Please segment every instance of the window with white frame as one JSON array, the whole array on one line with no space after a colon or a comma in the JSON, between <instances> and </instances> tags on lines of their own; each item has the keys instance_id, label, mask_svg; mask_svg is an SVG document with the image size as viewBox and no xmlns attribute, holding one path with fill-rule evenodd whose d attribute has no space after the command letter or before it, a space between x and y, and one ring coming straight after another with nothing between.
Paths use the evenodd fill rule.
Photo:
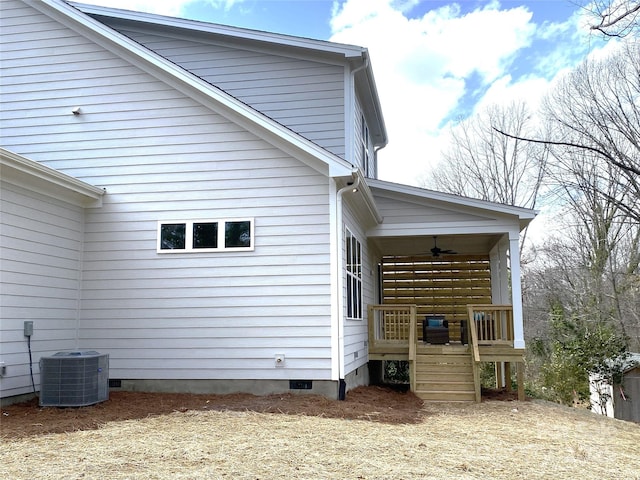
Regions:
<instances>
[{"instance_id":1,"label":"window with white frame","mask_svg":"<svg viewBox=\"0 0 640 480\"><path fill-rule=\"evenodd\" d=\"M345 259L346 281L346 296L347 318L356 319L363 319L362 296L362 251L360 241L346 228L345 241Z\"/></svg>"},{"instance_id":2,"label":"window with white frame","mask_svg":"<svg viewBox=\"0 0 640 480\"><path fill-rule=\"evenodd\" d=\"M364 116L361 116L361 158L363 170L366 177L370 177L370 153L369 136L369 132Z\"/></svg>"},{"instance_id":3,"label":"window with white frame","mask_svg":"<svg viewBox=\"0 0 640 480\"><path fill-rule=\"evenodd\" d=\"M230 220L204 220L182 221L164 221L158 222L158 229L157 252L164 253L208 252L254 250L254 219L232 219Z\"/></svg>"}]
</instances>

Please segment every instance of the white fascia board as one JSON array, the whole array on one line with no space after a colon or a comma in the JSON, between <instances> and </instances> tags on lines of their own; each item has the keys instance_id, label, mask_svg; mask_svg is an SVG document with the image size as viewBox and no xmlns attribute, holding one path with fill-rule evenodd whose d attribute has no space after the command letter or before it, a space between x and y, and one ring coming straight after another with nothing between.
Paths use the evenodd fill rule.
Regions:
<instances>
[{"instance_id":1,"label":"white fascia board","mask_svg":"<svg viewBox=\"0 0 640 480\"><path fill-rule=\"evenodd\" d=\"M368 230L367 237L390 237L413 236L452 235L483 234L509 234L509 236L517 236L519 231L519 222L514 222L483 220L478 221L450 222L410 223L380 224Z\"/></svg>"},{"instance_id":2,"label":"white fascia board","mask_svg":"<svg viewBox=\"0 0 640 480\"><path fill-rule=\"evenodd\" d=\"M334 177L349 175L354 167L346 161L289 129L246 104L161 56L89 16L62 0L22 0L27 4L92 40L130 62L134 65L175 88L228 119L242 126L266 141L306 163L320 173Z\"/></svg>"},{"instance_id":3,"label":"white fascia board","mask_svg":"<svg viewBox=\"0 0 640 480\"><path fill-rule=\"evenodd\" d=\"M176 28L237 38L277 44L283 46L300 48L343 55L347 58L362 57L363 48L358 46L275 33L212 23L120 9L111 8L72 2L67 2L71 5L86 14L106 16L125 20L129 20Z\"/></svg>"},{"instance_id":4,"label":"white fascia board","mask_svg":"<svg viewBox=\"0 0 640 480\"><path fill-rule=\"evenodd\" d=\"M521 207L512 206L441 192L401 184L369 179L367 181L371 188L392 193L413 197L420 199L436 201L451 204L453 208L456 206L482 210L491 213L505 214L515 216L521 221L529 222L535 218L538 212L534 210Z\"/></svg>"},{"instance_id":5,"label":"white fascia board","mask_svg":"<svg viewBox=\"0 0 640 480\"><path fill-rule=\"evenodd\" d=\"M28 188L31 184L34 189L41 191L42 186L58 187L58 190L66 193L60 197L66 200L70 198L79 199L77 203L83 206L100 206L105 192L103 188L96 187L44 165L0 147L0 168L2 172L2 178L11 183L15 179L19 180L17 184Z\"/></svg>"},{"instance_id":6,"label":"white fascia board","mask_svg":"<svg viewBox=\"0 0 640 480\"><path fill-rule=\"evenodd\" d=\"M383 222L383 218L375 202L375 199L371 190L368 185L367 180L359 168L356 173L358 180L358 189L362 196L368 211L377 224L381 224Z\"/></svg>"},{"instance_id":7,"label":"white fascia board","mask_svg":"<svg viewBox=\"0 0 640 480\"><path fill-rule=\"evenodd\" d=\"M355 81L359 90L364 90L371 100L370 102L363 106L367 115L373 122L368 125L374 142L374 146L378 149L384 148L388 143L388 136L380 102L370 57L367 49L364 49L362 57L365 67L363 71L356 73Z\"/></svg>"}]
</instances>

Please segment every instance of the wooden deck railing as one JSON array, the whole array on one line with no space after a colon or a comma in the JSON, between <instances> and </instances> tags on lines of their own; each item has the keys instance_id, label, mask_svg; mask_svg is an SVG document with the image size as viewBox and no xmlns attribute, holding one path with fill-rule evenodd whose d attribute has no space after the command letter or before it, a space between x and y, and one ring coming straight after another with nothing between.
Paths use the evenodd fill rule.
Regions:
<instances>
[{"instance_id":1,"label":"wooden deck railing","mask_svg":"<svg viewBox=\"0 0 640 480\"><path fill-rule=\"evenodd\" d=\"M417 316L417 305L369 305L368 309L369 327L369 350L373 353L389 353L398 352L403 349L406 355L411 344L415 342L421 338L421 327L418 323ZM512 305L477 304L467 306L468 316L467 326L469 343L476 349L480 346L513 346L514 336L513 311ZM454 322L450 322L450 328L454 329ZM410 333L413 333L413 342L410 341Z\"/></svg>"},{"instance_id":2,"label":"wooden deck railing","mask_svg":"<svg viewBox=\"0 0 640 480\"><path fill-rule=\"evenodd\" d=\"M422 319L418 325L417 312L417 305L370 305L368 309L369 337L368 346L370 360L403 360L409 362L411 390L416 392L416 368L424 368L425 363L416 364L416 359L426 355L441 355L451 348L455 355L465 351L471 354L474 380L476 402L481 400L480 362L505 362L505 377L510 378L508 366L509 361L518 364L518 399L524 399L523 378L522 372L523 350L513 348L514 338L513 309L511 305L498 305L488 304L468 306L468 320L463 322L466 333L460 340L455 338L445 345L433 344L426 344L421 340L422 328ZM458 328L458 335L465 331ZM468 343L468 350L464 347Z\"/></svg>"},{"instance_id":3,"label":"wooden deck railing","mask_svg":"<svg viewBox=\"0 0 640 480\"><path fill-rule=\"evenodd\" d=\"M479 363L480 361L479 345L478 340L478 334L476 328L472 328L473 322L469 321L467 323L469 343L472 353L474 363ZM474 371L475 374L475 368Z\"/></svg>"},{"instance_id":4,"label":"wooden deck railing","mask_svg":"<svg viewBox=\"0 0 640 480\"><path fill-rule=\"evenodd\" d=\"M513 311L512 305L467 305L470 333L470 339L474 336L477 341L477 345L509 345L513 346L514 336Z\"/></svg>"},{"instance_id":5,"label":"wooden deck railing","mask_svg":"<svg viewBox=\"0 0 640 480\"><path fill-rule=\"evenodd\" d=\"M481 386L479 365L483 358L481 354L481 345L484 349L493 347L508 346L513 347L514 334L513 315L513 307L509 305L468 305L468 335L473 362L472 361L475 389L476 402L481 402ZM524 391L521 387L522 379L519 374L518 381L518 399L524 399ZM496 370L496 378L498 378L498 370Z\"/></svg>"},{"instance_id":6,"label":"wooden deck railing","mask_svg":"<svg viewBox=\"0 0 640 480\"><path fill-rule=\"evenodd\" d=\"M398 353L403 352L408 355L411 343L415 346L417 330L416 309L416 305L369 305L368 309L369 327L369 353Z\"/></svg>"}]
</instances>

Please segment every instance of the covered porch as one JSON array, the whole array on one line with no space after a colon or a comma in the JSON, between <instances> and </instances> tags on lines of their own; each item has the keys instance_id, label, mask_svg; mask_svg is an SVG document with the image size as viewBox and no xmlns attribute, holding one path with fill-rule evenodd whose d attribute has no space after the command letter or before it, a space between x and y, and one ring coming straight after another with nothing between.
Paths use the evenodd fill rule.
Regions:
<instances>
[{"instance_id":1,"label":"covered porch","mask_svg":"<svg viewBox=\"0 0 640 480\"><path fill-rule=\"evenodd\" d=\"M495 363L495 384L497 388L511 389L511 373L515 366L518 398L524 399L523 371L525 346L523 331L519 235L536 215L531 210L372 180L370 186L383 221L367 231L370 249L378 255L377 301L368 306L368 352L370 361L403 360L409 362L411 390L427 401L481 401L480 366L485 362Z\"/></svg>"}]
</instances>

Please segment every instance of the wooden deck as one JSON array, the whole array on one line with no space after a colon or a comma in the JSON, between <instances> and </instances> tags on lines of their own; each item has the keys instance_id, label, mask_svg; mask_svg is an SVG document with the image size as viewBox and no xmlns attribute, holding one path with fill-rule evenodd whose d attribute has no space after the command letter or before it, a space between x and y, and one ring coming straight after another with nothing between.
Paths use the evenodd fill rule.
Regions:
<instances>
[{"instance_id":1,"label":"wooden deck","mask_svg":"<svg viewBox=\"0 0 640 480\"><path fill-rule=\"evenodd\" d=\"M454 332L448 343L435 345L424 342L422 336L422 319L418 322L415 305L375 305L369 307L369 360L409 360L411 390L425 401L435 401L456 402L481 401L480 364L484 362L496 362L496 386L510 389L511 366L515 364L517 369L518 399L524 401L523 369L524 365L524 349L513 348L513 313L510 305L468 305L468 321L449 324L449 330ZM461 334L466 329L466 335Z\"/></svg>"}]
</instances>

